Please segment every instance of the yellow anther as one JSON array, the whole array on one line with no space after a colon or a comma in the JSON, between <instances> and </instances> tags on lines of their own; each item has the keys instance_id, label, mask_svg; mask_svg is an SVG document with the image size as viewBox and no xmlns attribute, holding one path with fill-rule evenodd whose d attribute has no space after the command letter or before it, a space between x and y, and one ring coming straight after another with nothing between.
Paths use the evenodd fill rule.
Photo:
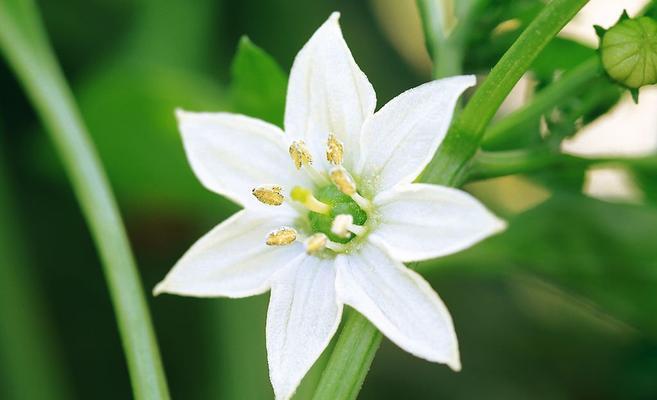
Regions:
<instances>
[{"instance_id":1,"label":"yellow anther","mask_svg":"<svg viewBox=\"0 0 657 400\"><path fill-rule=\"evenodd\" d=\"M282 187L275 185L263 185L257 187L252 190L252 194L261 202L268 205L272 205L277 206L282 204L284 200L284 197L282 193Z\"/></svg>"},{"instance_id":2,"label":"yellow anther","mask_svg":"<svg viewBox=\"0 0 657 400\"><path fill-rule=\"evenodd\" d=\"M339 166L334 168L330 172L330 178L334 185L343 193L350 196L356 193L356 183L346 170Z\"/></svg>"},{"instance_id":3,"label":"yellow anther","mask_svg":"<svg viewBox=\"0 0 657 400\"><path fill-rule=\"evenodd\" d=\"M297 237L297 233L295 229L288 227L282 227L269 233L266 240L266 244L270 246L282 246L291 244L295 241Z\"/></svg>"},{"instance_id":4,"label":"yellow anther","mask_svg":"<svg viewBox=\"0 0 657 400\"><path fill-rule=\"evenodd\" d=\"M353 216L348 214L340 214L334 218L331 228L331 232L338 236L345 238L349 238L351 235L349 228L353 223Z\"/></svg>"},{"instance_id":5,"label":"yellow anther","mask_svg":"<svg viewBox=\"0 0 657 400\"><path fill-rule=\"evenodd\" d=\"M303 140L299 140L292 143L289 148L289 153L294 163L297 170L303 166L312 164L312 157L308 149L305 144Z\"/></svg>"},{"instance_id":6,"label":"yellow anther","mask_svg":"<svg viewBox=\"0 0 657 400\"><path fill-rule=\"evenodd\" d=\"M308 209L317 213L324 214L328 214L332 208L330 206L316 199L310 190L297 186L292 189L291 194L291 198L305 206Z\"/></svg>"},{"instance_id":7,"label":"yellow anther","mask_svg":"<svg viewBox=\"0 0 657 400\"><path fill-rule=\"evenodd\" d=\"M314 254L324 249L327 245L328 239L326 235L322 233L316 233L308 238L304 243L305 244L306 252L309 254Z\"/></svg>"},{"instance_id":8,"label":"yellow anther","mask_svg":"<svg viewBox=\"0 0 657 400\"><path fill-rule=\"evenodd\" d=\"M326 151L326 155L327 159L331 164L335 165L339 165L343 163L344 148L343 144L333 134L329 134Z\"/></svg>"}]
</instances>

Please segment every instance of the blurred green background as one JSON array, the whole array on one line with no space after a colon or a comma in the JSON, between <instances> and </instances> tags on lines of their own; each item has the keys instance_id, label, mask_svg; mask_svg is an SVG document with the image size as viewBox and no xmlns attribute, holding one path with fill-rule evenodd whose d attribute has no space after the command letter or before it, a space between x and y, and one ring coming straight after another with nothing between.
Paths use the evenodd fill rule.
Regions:
<instances>
[{"instance_id":1,"label":"blurred green background","mask_svg":"<svg viewBox=\"0 0 657 400\"><path fill-rule=\"evenodd\" d=\"M377 91L379 106L400 92L430 79L428 62L422 47L414 1L328 1L40 0L38 4L55 49L116 191L148 293L196 238L239 208L202 188L187 165L172 113L176 106L196 110L233 110L281 123L286 77L295 54L332 11L341 10L343 31L355 57ZM583 195L586 170L554 168L539 174L501 179L467 187L512 223L508 231L465 252L418 266L451 309L459 338L464 369L460 373L414 358L384 340L359 398L370 399L657 399L657 170L627 170L640 193L637 200L608 202ZM5 62L0 65L0 399L131 399L128 376L111 306L95 250L61 166L29 103ZM267 295L243 300L199 299L168 296L149 298L173 399L272 399L267 373L264 330ZM543 4L537 0L479 1L464 63L467 73L486 73ZM532 70L536 91L549 84L555 77L593 55L595 50L563 37L551 44ZM551 129L573 130L607 111L620 98L617 89L604 82L588 96L605 94L610 100L575 124L551 124ZM41 369L55 391L44 392L27 374ZM306 398L318 371L312 371L296 397ZM527 143L539 136L539 120L526 129ZM562 101L565 112L587 99L578 97ZM508 20L516 21L516 27L499 29ZM525 144L501 144L502 149Z\"/></svg>"}]
</instances>

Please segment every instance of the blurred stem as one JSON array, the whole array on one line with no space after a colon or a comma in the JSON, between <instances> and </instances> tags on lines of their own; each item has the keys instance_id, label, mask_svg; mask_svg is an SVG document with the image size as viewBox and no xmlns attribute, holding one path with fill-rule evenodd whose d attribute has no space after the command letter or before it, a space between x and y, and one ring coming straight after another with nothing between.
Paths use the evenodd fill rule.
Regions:
<instances>
[{"instance_id":1,"label":"blurred stem","mask_svg":"<svg viewBox=\"0 0 657 400\"><path fill-rule=\"evenodd\" d=\"M105 276L114 307L130 374L135 399L169 399L168 392L149 313L133 257L117 207L106 177L74 103L73 97L50 47L33 2L28 0L1 0L0 5L0 46L6 58L18 77L46 127L63 162L101 257Z\"/></svg>"},{"instance_id":2,"label":"blurred stem","mask_svg":"<svg viewBox=\"0 0 657 400\"><path fill-rule=\"evenodd\" d=\"M462 112L453 123L444 141L431 162L423 173L420 180L426 182L454 186L458 186L463 179L462 169L478 149L485 130L493 116L516 83L529 68L538 55L552 39L574 16L589 0L552 0L542 10L493 68L487 78L476 91Z\"/></svg>"},{"instance_id":3,"label":"blurred stem","mask_svg":"<svg viewBox=\"0 0 657 400\"><path fill-rule=\"evenodd\" d=\"M469 181L480 180L522 173L534 172L544 168L558 165L573 166L614 165L657 169L657 155L641 157L609 157L591 158L574 156L551 151L545 147L536 147L538 148L493 152L481 152L476 155L469 167Z\"/></svg>"},{"instance_id":4,"label":"blurred stem","mask_svg":"<svg viewBox=\"0 0 657 400\"><path fill-rule=\"evenodd\" d=\"M537 120L544 114L573 94L579 91L601 75L599 57L595 55L567 73L560 79L539 92L531 102L501 120L486 131L482 145L486 147L495 147L501 144L512 142L517 135L522 135L526 133L517 127L525 125L529 122Z\"/></svg>"},{"instance_id":5,"label":"blurred stem","mask_svg":"<svg viewBox=\"0 0 657 400\"><path fill-rule=\"evenodd\" d=\"M346 320L316 391L313 400L349 400L356 399L362 385L382 339L381 333L364 317L354 310L348 309Z\"/></svg>"},{"instance_id":6,"label":"blurred stem","mask_svg":"<svg viewBox=\"0 0 657 400\"><path fill-rule=\"evenodd\" d=\"M0 145L0 222L0 252L2 259L0 266L0 325L0 374L3 385L0 389L0 397L7 399L61 400L71 398L65 377L65 370L59 361L54 344L49 332L47 313L43 309L43 297L37 288L26 260L24 248L21 244L22 233L16 218L14 203L10 197L11 187L6 171L7 166L3 158L4 150Z\"/></svg>"},{"instance_id":7,"label":"blurred stem","mask_svg":"<svg viewBox=\"0 0 657 400\"><path fill-rule=\"evenodd\" d=\"M461 74L462 72L463 48L453 31L457 25L453 0L417 0L416 3L420 13L426 46L433 63L432 75L436 79Z\"/></svg>"}]
</instances>

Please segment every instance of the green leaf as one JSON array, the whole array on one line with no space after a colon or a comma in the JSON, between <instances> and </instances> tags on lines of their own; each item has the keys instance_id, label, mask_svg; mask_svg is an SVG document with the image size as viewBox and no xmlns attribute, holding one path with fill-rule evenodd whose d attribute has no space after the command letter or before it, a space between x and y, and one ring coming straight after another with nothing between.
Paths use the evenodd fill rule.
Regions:
<instances>
[{"instance_id":1,"label":"green leaf","mask_svg":"<svg viewBox=\"0 0 657 400\"><path fill-rule=\"evenodd\" d=\"M231 66L232 81L230 88L230 94L233 106L235 111L241 113L268 121L279 126L283 125L287 79L286 75L274 59L263 50L252 43L247 37L243 36L239 43L236 55Z\"/></svg>"},{"instance_id":2,"label":"green leaf","mask_svg":"<svg viewBox=\"0 0 657 400\"><path fill-rule=\"evenodd\" d=\"M522 273L532 274L578 297L589 299L600 309L652 336L657 336L657 299L654 295L654 289L657 285L657 248L654 244L657 233L657 208L652 207L610 203L574 194L558 193L545 203L511 220L509 228L504 234L490 239L466 252L425 264L423 268L435 267L437 271L448 269L452 271L464 270L504 275Z\"/></svg>"}]
</instances>

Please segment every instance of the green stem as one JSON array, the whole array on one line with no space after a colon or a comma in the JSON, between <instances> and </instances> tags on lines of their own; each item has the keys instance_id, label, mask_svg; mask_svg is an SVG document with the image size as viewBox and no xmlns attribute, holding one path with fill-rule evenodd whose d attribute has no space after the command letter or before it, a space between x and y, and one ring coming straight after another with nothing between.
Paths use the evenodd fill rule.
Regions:
<instances>
[{"instance_id":1,"label":"green stem","mask_svg":"<svg viewBox=\"0 0 657 400\"><path fill-rule=\"evenodd\" d=\"M382 339L381 333L364 317L359 313L353 310L349 310L346 320L315 393L313 400L347 400L356 399L362 385Z\"/></svg>"},{"instance_id":2,"label":"green stem","mask_svg":"<svg viewBox=\"0 0 657 400\"><path fill-rule=\"evenodd\" d=\"M0 374L4 383L0 386L0 397L7 399L61 400L70 398L71 394L67 386L65 370L59 359L55 345L50 335L49 322L44 307L44 299L31 274L29 261L21 243L22 234L19 223L16 219L16 204L10 196L12 186L5 171L7 166L3 159L4 149L0 147L0 222L0 252L2 259L0 266L0 335Z\"/></svg>"},{"instance_id":3,"label":"green stem","mask_svg":"<svg viewBox=\"0 0 657 400\"><path fill-rule=\"evenodd\" d=\"M482 145L486 148L494 148L514 141L517 136L526 134L525 130L517 128L526 126L529 122L536 121L544 114L573 94L579 91L601 75L600 58L596 55L579 65L560 79L538 93L531 103L512 113L491 127L486 131Z\"/></svg>"},{"instance_id":4,"label":"green stem","mask_svg":"<svg viewBox=\"0 0 657 400\"><path fill-rule=\"evenodd\" d=\"M0 46L6 58L21 82L46 127L63 162L101 257L104 272L115 311L129 370L135 398L140 399L168 399L169 395L157 345L140 280L119 212L105 174L77 110L75 103L43 30L35 5L31 1L3 0L0 4Z\"/></svg>"},{"instance_id":5,"label":"green stem","mask_svg":"<svg viewBox=\"0 0 657 400\"><path fill-rule=\"evenodd\" d=\"M531 149L491 152L480 152L473 159L468 168L468 175L469 181L480 180L522 173L534 172L545 168L559 165L580 166L588 167L594 165L619 165L631 167L657 168L657 155L641 157L603 157L595 158L579 157L550 151L547 147L539 147Z\"/></svg>"},{"instance_id":6,"label":"green stem","mask_svg":"<svg viewBox=\"0 0 657 400\"><path fill-rule=\"evenodd\" d=\"M443 143L422 176L421 181L454 186L459 184L462 177L462 169L477 150L486 128L501 104L514 86L531 65L538 55L552 39L589 0L552 0L543 9L494 67L487 78L478 89L451 127Z\"/></svg>"},{"instance_id":7,"label":"green stem","mask_svg":"<svg viewBox=\"0 0 657 400\"><path fill-rule=\"evenodd\" d=\"M439 78L456 75L462 72L463 49L454 31L457 23L456 19L453 0L416 0L417 6L420 12L426 45L428 51L431 57L433 64L433 69L432 74L434 78Z\"/></svg>"}]
</instances>

